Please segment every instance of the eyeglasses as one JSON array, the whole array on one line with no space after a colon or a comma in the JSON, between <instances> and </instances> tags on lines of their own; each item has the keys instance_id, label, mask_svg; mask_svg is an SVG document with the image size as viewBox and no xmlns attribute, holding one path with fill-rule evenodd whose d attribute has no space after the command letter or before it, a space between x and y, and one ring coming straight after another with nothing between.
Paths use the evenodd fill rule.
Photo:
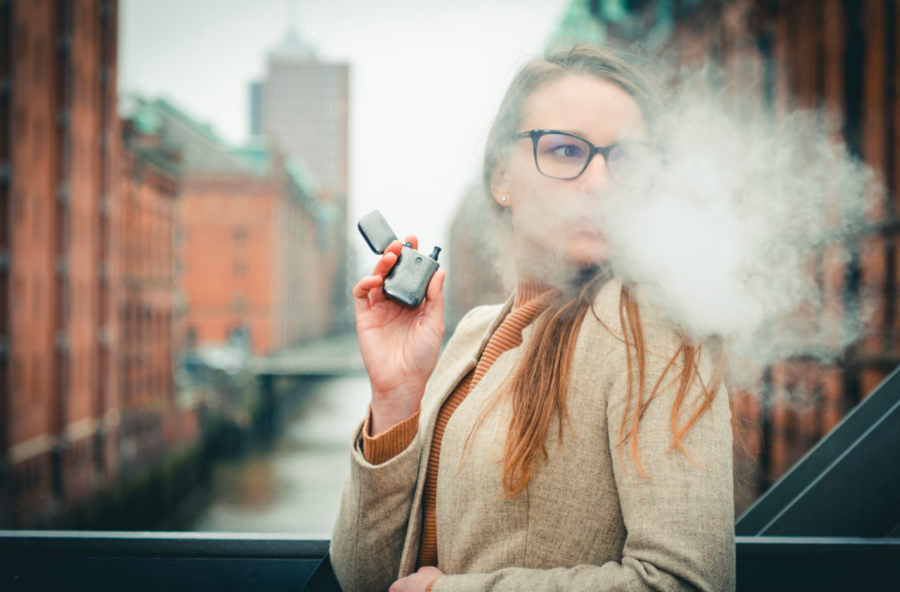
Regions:
<instances>
[{"instance_id":1,"label":"eyeglasses","mask_svg":"<svg viewBox=\"0 0 900 592\"><path fill-rule=\"evenodd\" d=\"M546 129L537 129L515 134L514 139L530 137L533 145L535 163L538 171L543 175L554 179L567 180L575 179L585 171L596 153L603 154L611 179L617 183L627 187L646 187L663 161L662 152L655 145L640 141L629 141L602 147L595 145L584 138L572 133Z\"/></svg>"}]
</instances>

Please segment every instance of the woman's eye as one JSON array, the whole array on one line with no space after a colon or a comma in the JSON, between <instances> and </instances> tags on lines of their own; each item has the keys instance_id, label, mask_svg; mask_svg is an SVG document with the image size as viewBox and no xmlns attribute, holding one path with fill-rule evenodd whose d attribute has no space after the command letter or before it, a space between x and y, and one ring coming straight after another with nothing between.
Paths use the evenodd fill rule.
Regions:
<instances>
[{"instance_id":1,"label":"woman's eye","mask_svg":"<svg viewBox=\"0 0 900 592\"><path fill-rule=\"evenodd\" d=\"M611 160L624 166L630 159L630 155L628 151L624 149L620 149L615 151L611 155Z\"/></svg>"},{"instance_id":2,"label":"woman's eye","mask_svg":"<svg viewBox=\"0 0 900 592\"><path fill-rule=\"evenodd\" d=\"M552 150L552 153L558 156L566 157L570 158L583 156L583 152L578 146L570 145L564 145L556 148Z\"/></svg>"},{"instance_id":3,"label":"woman's eye","mask_svg":"<svg viewBox=\"0 0 900 592\"><path fill-rule=\"evenodd\" d=\"M639 146L617 146L610 154L610 160L621 166L634 166L639 165L649 160L650 155L648 151L643 149Z\"/></svg>"}]
</instances>

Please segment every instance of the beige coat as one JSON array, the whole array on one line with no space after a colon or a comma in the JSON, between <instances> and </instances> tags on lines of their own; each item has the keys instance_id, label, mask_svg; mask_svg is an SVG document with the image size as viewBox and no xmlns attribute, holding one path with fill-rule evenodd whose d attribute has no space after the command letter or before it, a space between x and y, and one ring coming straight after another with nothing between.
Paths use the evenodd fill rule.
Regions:
<instances>
[{"instance_id":1,"label":"beige coat","mask_svg":"<svg viewBox=\"0 0 900 592\"><path fill-rule=\"evenodd\" d=\"M702 468L691 463L676 448L663 455L671 440L671 410L678 383L659 394L647 408L640 427L641 460L652 479L638 477L627 446L622 467L615 448L624 409L627 379L624 342L618 311L621 283L613 278L598 293L593 308L615 336L588 311L578 336L567 400L574 433L565 422L563 447L557 447L558 425L555 414L547 436L549 463L536 471L526 490L513 500L502 501L501 458L510 416L508 399L489 414L471 440L460 472L455 475L466 435L489 398L516 365L532 335L535 322L524 329L522 345L502 354L452 415L442 439L436 510L439 567L446 575L434 583L433 592L594 590L598 591L679 590L729 591L735 588L735 555L731 415L724 386L720 390L710 411L702 415L682 439L688 453ZM331 563L344 592L387 590L394 581L414 572L422 529L422 494L432 436L440 405L475 364L490 335L511 308L515 294L505 304L476 307L463 318L442 354L424 393L418 433L409 447L382 465L368 464L360 450L362 420L351 437L351 463L330 545ZM680 342L673 326L638 293L647 349L647 394ZM690 416L700 387L695 381L683 408L679 426ZM701 357L701 374L708 385L711 369L708 356Z\"/></svg>"}]
</instances>

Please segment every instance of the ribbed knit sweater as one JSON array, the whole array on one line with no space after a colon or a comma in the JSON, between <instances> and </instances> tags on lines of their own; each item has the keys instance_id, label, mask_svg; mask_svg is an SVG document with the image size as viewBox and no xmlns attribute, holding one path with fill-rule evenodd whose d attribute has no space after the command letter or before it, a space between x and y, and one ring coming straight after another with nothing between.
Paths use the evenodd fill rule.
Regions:
<instances>
[{"instance_id":1,"label":"ribbed knit sweater","mask_svg":"<svg viewBox=\"0 0 900 592\"><path fill-rule=\"evenodd\" d=\"M416 567L437 566L436 496L442 436L452 414L500 355L507 350L517 347L522 343L522 330L532 322L545 305L549 291L548 286L533 280L520 283L511 310L492 335L476 365L460 382L441 407L435 427L429 458L423 494L423 531ZM380 464L386 462L407 448L417 433L421 407L410 417L374 437L370 435L371 404L363 428L362 451L367 461L373 464ZM433 581L427 587L425 592L431 592Z\"/></svg>"}]
</instances>

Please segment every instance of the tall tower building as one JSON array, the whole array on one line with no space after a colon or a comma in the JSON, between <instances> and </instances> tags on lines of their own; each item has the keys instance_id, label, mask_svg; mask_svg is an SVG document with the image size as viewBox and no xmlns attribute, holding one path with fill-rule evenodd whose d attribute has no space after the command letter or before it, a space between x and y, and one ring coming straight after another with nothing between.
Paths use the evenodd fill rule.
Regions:
<instances>
[{"instance_id":1,"label":"tall tower building","mask_svg":"<svg viewBox=\"0 0 900 592\"><path fill-rule=\"evenodd\" d=\"M263 79L250 84L250 112L251 134L260 133L265 136L289 157L298 157L304 161L321 185L321 199L333 204L340 220L332 221L338 230L336 248L339 261L347 261L346 224L348 195L349 64L321 61L314 50L292 27L281 43L269 53ZM349 290L346 271L341 267L330 280L334 283L336 328L347 325L349 314ZM323 281L318 278L310 281Z\"/></svg>"}]
</instances>

